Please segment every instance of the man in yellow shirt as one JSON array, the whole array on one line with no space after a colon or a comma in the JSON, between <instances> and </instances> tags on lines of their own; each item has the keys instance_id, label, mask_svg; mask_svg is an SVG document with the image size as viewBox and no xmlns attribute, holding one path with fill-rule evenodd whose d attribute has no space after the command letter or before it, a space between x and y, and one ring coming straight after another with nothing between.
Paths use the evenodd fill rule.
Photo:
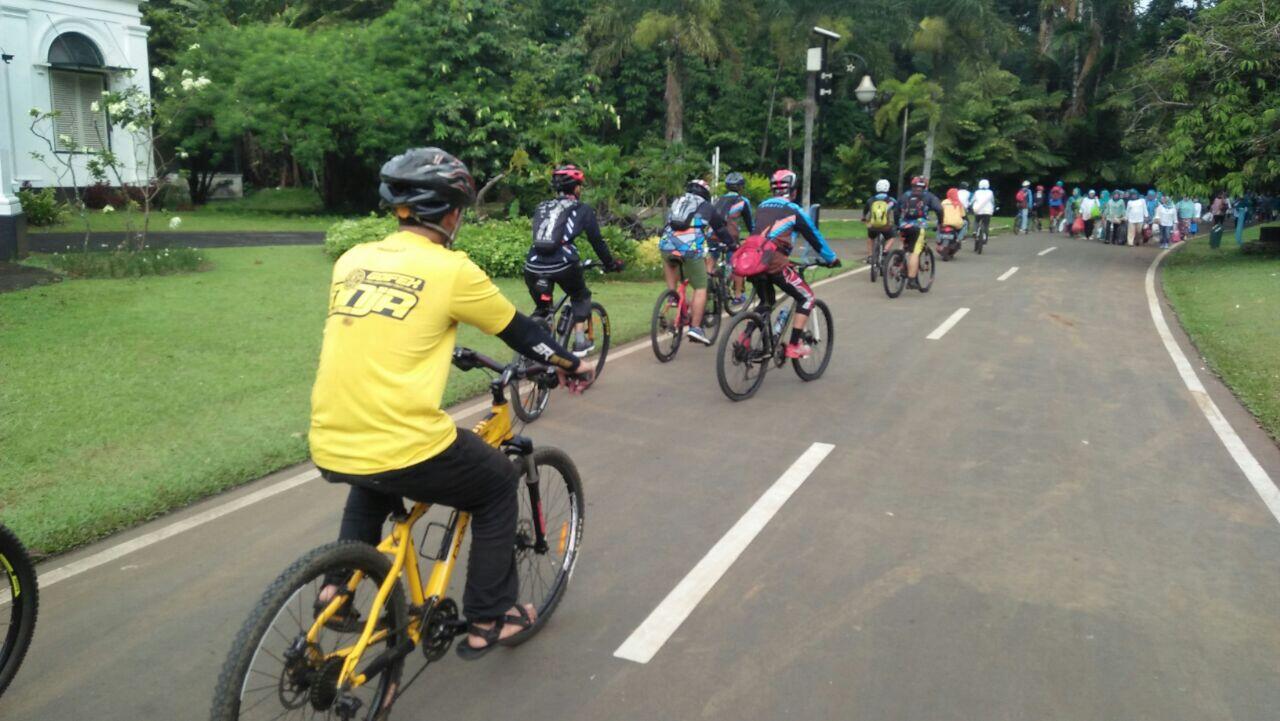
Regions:
<instances>
[{"instance_id":1,"label":"man in yellow shirt","mask_svg":"<svg viewBox=\"0 0 1280 721\"><path fill-rule=\"evenodd\" d=\"M471 633L457 651L465 658L479 657L496 644L532 625L533 607L517 605L518 581L514 555L519 471L504 455L467 430L459 430L441 405L460 321L499 337L518 352L556 368L570 389L592 376L594 361L582 361L558 344L543 327L518 312L480 268L463 253L450 249L465 207L474 202L475 182L464 164L439 148L417 148L391 159L381 169L380 197L400 221L399 231L378 242L355 246L335 262L320 360L312 396L310 443L312 458L327 480L351 485L338 537L377 545L386 516L400 507L400 497L447 505L472 514L472 543L463 602ZM335 578L319 594L325 602L337 591Z\"/></svg>"}]
</instances>

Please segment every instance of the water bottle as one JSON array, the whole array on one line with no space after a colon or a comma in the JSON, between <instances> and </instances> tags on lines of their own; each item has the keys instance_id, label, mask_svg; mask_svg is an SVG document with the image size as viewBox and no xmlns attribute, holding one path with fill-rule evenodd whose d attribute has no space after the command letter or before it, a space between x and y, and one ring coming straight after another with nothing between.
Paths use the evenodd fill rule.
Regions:
<instances>
[{"instance_id":1,"label":"water bottle","mask_svg":"<svg viewBox=\"0 0 1280 721\"><path fill-rule=\"evenodd\" d=\"M774 324L773 333L776 337L781 334L784 327L789 316L790 308L783 308L780 312Z\"/></svg>"}]
</instances>

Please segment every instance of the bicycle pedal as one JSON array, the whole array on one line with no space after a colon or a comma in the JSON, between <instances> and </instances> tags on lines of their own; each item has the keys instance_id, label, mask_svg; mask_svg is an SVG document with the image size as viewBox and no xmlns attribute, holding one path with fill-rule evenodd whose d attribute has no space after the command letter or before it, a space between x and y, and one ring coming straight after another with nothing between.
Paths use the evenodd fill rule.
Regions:
<instances>
[{"instance_id":1,"label":"bicycle pedal","mask_svg":"<svg viewBox=\"0 0 1280 721\"><path fill-rule=\"evenodd\" d=\"M334 704L333 709L337 716L345 721L349 721L355 718L359 711L362 705L362 701L355 696L343 694Z\"/></svg>"}]
</instances>

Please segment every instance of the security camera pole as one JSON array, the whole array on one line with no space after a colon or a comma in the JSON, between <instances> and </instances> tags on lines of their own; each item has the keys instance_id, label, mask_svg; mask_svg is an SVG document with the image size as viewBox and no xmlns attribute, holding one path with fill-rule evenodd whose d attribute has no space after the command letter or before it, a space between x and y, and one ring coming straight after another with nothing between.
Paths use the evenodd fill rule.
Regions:
<instances>
[{"instance_id":1,"label":"security camera pole","mask_svg":"<svg viewBox=\"0 0 1280 721\"><path fill-rule=\"evenodd\" d=\"M832 40L837 40L841 37L838 33L815 26L811 31L821 38L821 46L808 48L805 68L808 72L805 106L805 143L803 159L803 207L808 208L811 203L813 156L813 138L817 112L817 85L818 75L824 68L828 44Z\"/></svg>"}]
</instances>

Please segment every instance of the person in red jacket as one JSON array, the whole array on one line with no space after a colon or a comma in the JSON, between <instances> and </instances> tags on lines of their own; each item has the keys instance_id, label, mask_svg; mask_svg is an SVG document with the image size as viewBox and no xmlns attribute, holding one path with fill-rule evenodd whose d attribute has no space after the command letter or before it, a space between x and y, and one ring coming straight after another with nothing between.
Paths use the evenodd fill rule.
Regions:
<instances>
[{"instance_id":1,"label":"person in red jacket","mask_svg":"<svg viewBox=\"0 0 1280 721\"><path fill-rule=\"evenodd\" d=\"M1050 222L1050 232L1056 232L1058 221L1064 211L1065 189L1063 181L1059 180L1049 192L1049 198L1048 202Z\"/></svg>"}]
</instances>

